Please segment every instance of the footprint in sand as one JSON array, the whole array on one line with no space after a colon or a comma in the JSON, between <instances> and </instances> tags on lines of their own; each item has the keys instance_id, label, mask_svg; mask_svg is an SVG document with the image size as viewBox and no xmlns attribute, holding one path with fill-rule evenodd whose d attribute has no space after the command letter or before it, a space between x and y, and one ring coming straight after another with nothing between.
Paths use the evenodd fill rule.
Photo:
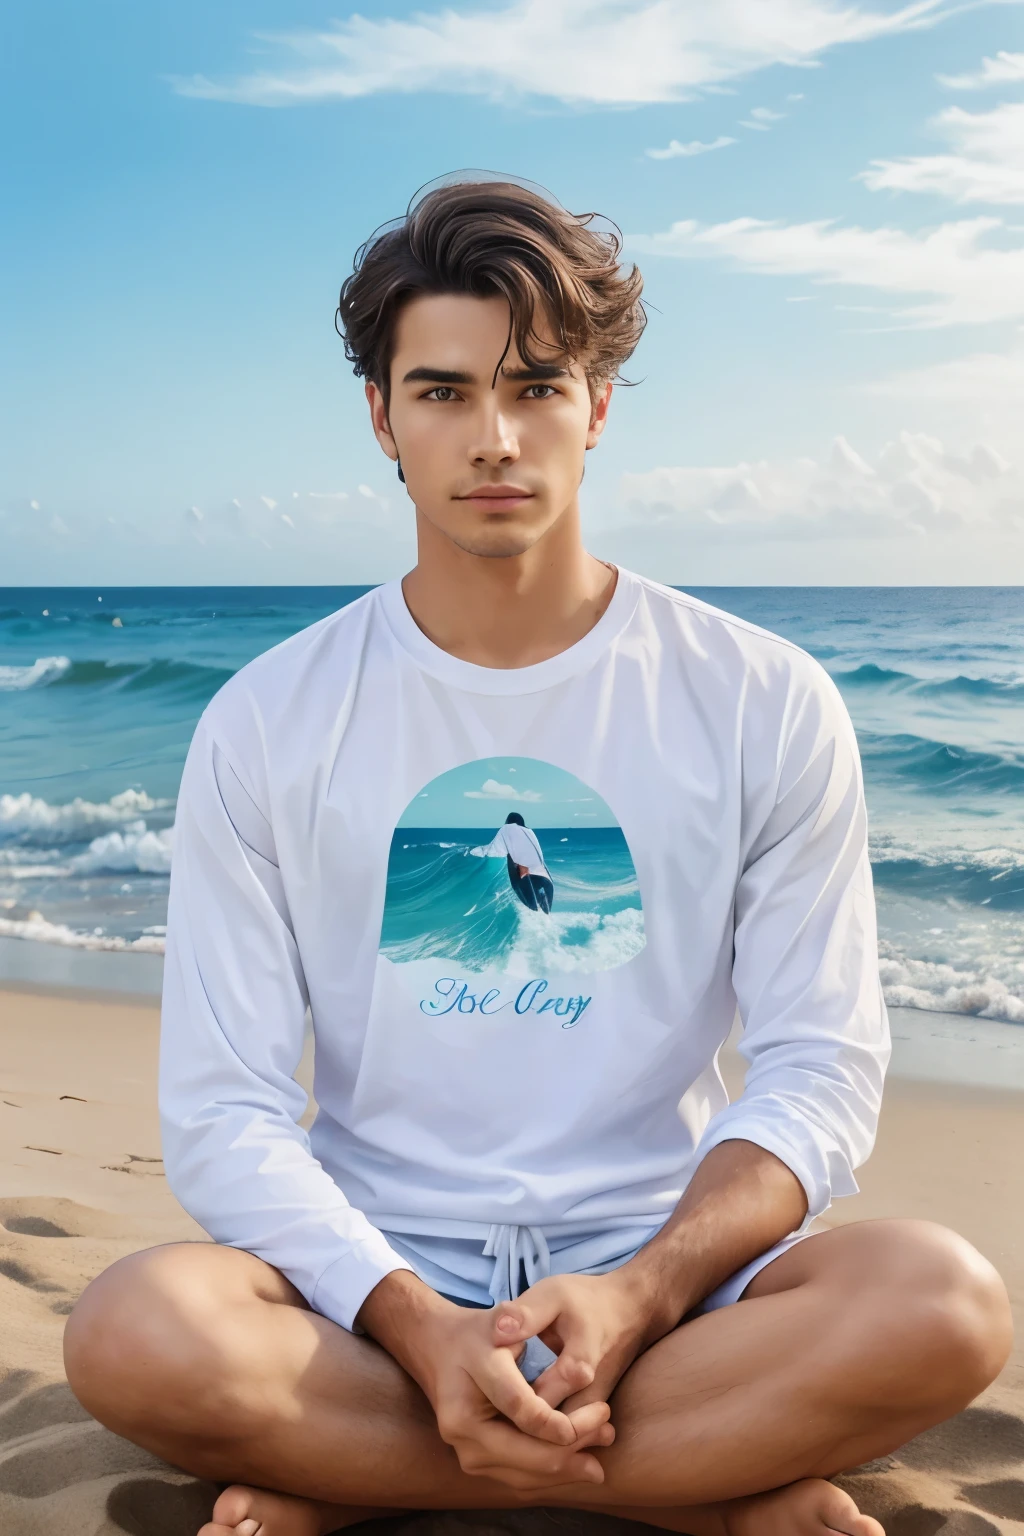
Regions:
<instances>
[{"instance_id":1,"label":"footprint in sand","mask_svg":"<svg viewBox=\"0 0 1024 1536\"><path fill-rule=\"evenodd\" d=\"M53 1292L62 1290L62 1287L53 1285L42 1276L36 1274L16 1260L8 1258L0 1258L0 1273L16 1283L40 1292Z\"/></svg>"},{"instance_id":2,"label":"footprint in sand","mask_svg":"<svg viewBox=\"0 0 1024 1536\"><path fill-rule=\"evenodd\" d=\"M110 1491L105 1512L113 1525L130 1536L181 1536L185 1532L195 1531L210 1518L217 1491L211 1484L197 1482L172 1483L162 1478L148 1477L124 1481Z\"/></svg>"},{"instance_id":3,"label":"footprint in sand","mask_svg":"<svg viewBox=\"0 0 1024 1536\"><path fill-rule=\"evenodd\" d=\"M101 1427L77 1402L66 1383L35 1384L39 1378L29 1371L15 1371L4 1381L5 1399L0 1405L0 1528L5 1532L51 1530L47 1519L24 1524L20 1518L27 1500L34 1511L41 1511L53 1500L53 1529L70 1530L68 1515L75 1514L75 1529L124 1531L132 1536L182 1536L195 1531L209 1518L218 1489L168 1467L156 1457Z\"/></svg>"},{"instance_id":4,"label":"footprint in sand","mask_svg":"<svg viewBox=\"0 0 1024 1536\"><path fill-rule=\"evenodd\" d=\"M1024 1420L995 1408L970 1408L910 1441L895 1453L899 1463L910 1468L974 1478L980 1473L997 1472L1016 1467L1024 1460Z\"/></svg>"},{"instance_id":5,"label":"footprint in sand","mask_svg":"<svg viewBox=\"0 0 1024 1536\"><path fill-rule=\"evenodd\" d=\"M1024 1522L1024 1480L1009 1478L986 1483L964 1486L961 1491L962 1495L983 1510L999 1518Z\"/></svg>"},{"instance_id":6,"label":"footprint in sand","mask_svg":"<svg viewBox=\"0 0 1024 1536\"><path fill-rule=\"evenodd\" d=\"M137 1236L137 1229L131 1219L90 1207L64 1197L44 1197L33 1196L0 1198L0 1228L13 1235L49 1238L96 1238L131 1239Z\"/></svg>"},{"instance_id":7,"label":"footprint in sand","mask_svg":"<svg viewBox=\"0 0 1024 1536\"><path fill-rule=\"evenodd\" d=\"M888 1536L999 1536L999 1527L987 1516L1024 1522L1024 1482L1016 1476L1024 1460L1024 1420L1015 1415L986 1407L970 1408L913 1439L892 1454L835 1480L856 1498L864 1511L880 1519Z\"/></svg>"},{"instance_id":8,"label":"footprint in sand","mask_svg":"<svg viewBox=\"0 0 1024 1536\"><path fill-rule=\"evenodd\" d=\"M45 1218L33 1215L11 1215L0 1222L7 1231L13 1234L54 1238L64 1238L72 1235L68 1231Z\"/></svg>"},{"instance_id":9,"label":"footprint in sand","mask_svg":"<svg viewBox=\"0 0 1024 1536\"><path fill-rule=\"evenodd\" d=\"M886 1536L941 1536L979 1536L1000 1536L999 1528L981 1515L969 1510L942 1510L911 1506L899 1511L885 1522Z\"/></svg>"}]
</instances>

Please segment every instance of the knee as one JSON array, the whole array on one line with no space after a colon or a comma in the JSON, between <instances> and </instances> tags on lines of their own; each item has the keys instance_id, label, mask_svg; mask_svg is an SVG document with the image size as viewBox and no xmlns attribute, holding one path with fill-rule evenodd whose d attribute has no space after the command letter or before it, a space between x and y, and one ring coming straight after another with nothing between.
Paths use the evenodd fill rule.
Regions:
<instances>
[{"instance_id":1,"label":"knee","mask_svg":"<svg viewBox=\"0 0 1024 1536\"><path fill-rule=\"evenodd\" d=\"M911 1392L920 1391L952 1413L965 1406L994 1380L1008 1359L1012 1343L1012 1319L1006 1288L996 1270L974 1247L957 1234L932 1222L889 1222L891 1246L881 1278L883 1285L874 1289L875 1305L892 1308L885 1331L896 1346L894 1354Z\"/></svg>"},{"instance_id":2,"label":"knee","mask_svg":"<svg viewBox=\"0 0 1024 1536\"><path fill-rule=\"evenodd\" d=\"M109 1429L142 1443L167 1435L222 1439L229 1426L232 1435L249 1433L261 1394L246 1392L247 1351L240 1347L239 1330L232 1325L240 1298L222 1292L206 1244L180 1244L144 1251L119 1260L88 1286L68 1319L64 1339L64 1361L69 1384L82 1405Z\"/></svg>"}]
</instances>

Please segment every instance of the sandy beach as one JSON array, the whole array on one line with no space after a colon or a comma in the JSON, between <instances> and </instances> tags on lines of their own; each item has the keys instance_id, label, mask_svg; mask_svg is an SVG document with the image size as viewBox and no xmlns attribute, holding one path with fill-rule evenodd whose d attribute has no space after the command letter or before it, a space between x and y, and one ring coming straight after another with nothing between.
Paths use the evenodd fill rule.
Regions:
<instances>
[{"instance_id":1,"label":"sandy beach","mask_svg":"<svg viewBox=\"0 0 1024 1536\"><path fill-rule=\"evenodd\" d=\"M102 1429L76 1404L62 1375L61 1340L64 1319L86 1283L117 1257L153 1243L204 1236L174 1200L163 1177L155 1102L158 1014L152 998L23 990L0 990L0 1299L5 1326L0 1351L0 1531L9 1536L192 1536L211 1510L215 1491ZM859 1176L862 1192L827 1214L826 1224L897 1215L936 1219L962 1232L997 1265L1008 1284L1018 1322L1018 1349L1000 1380L972 1408L881 1461L844 1478L865 1509L882 1520L890 1536L983 1536L987 1532L1024 1536L1024 1166L1024 1102L1019 1087L996 1088L948 1081L958 1045L928 1080L891 1075L876 1152ZM472 1516L414 1516L388 1524L431 1536L473 1528ZM475 1529L528 1531L551 1526L549 1514L526 1513L482 1516ZM903 1064L921 1060L928 1021L910 1018ZM562 1529L581 1532L622 1526L605 1518L558 1516ZM726 1066L731 1091L741 1082L734 1058ZM947 1015L932 1032L949 1035L953 1023ZM308 1058L300 1076L309 1083Z\"/></svg>"}]
</instances>

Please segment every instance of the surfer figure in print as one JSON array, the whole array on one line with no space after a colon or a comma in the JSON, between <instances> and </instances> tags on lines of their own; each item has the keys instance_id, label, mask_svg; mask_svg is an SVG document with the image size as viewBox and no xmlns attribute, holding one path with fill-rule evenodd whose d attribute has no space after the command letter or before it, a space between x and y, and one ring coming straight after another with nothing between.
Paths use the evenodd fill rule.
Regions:
<instances>
[{"instance_id":1,"label":"surfer figure in print","mask_svg":"<svg viewBox=\"0 0 1024 1536\"><path fill-rule=\"evenodd\" d=\"M510 812L490 844L471 849L472 854L481 857L506 857L510 884L516 896L528 909L551 913L554 888L538 839L534 831L526 827L523 817L518 812Z\"/></svg>"}]
</instances>

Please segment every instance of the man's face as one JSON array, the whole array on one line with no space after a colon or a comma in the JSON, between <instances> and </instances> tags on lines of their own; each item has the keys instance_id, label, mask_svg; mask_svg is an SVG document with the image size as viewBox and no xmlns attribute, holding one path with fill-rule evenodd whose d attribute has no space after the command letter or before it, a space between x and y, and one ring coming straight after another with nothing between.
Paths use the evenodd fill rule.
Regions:
<instances>
[{"instance_id":1,"label":"man's face","mask_svg":"<svg viewBox=\"0 0 1024 1536\"><path fill-rule=\"evenodd\" d=\"M546 322L539 315L534 323L542 344L535 346L540 366L525 365L512 341L496 378L494 372L509 340L510 310L503 298L478 298L462 295L426 295L412 300L399 314L391 370L389 407L374 384L366 386L375 432L388 457L400 457L409 492L421 516L462 549L479 556L500 558L520 555L537 543L574 503L582 476L586 449L595 445L603 428L611 392L609 383L595 405L582 368L560 355Z\"/></svg>"}]
</instances>

